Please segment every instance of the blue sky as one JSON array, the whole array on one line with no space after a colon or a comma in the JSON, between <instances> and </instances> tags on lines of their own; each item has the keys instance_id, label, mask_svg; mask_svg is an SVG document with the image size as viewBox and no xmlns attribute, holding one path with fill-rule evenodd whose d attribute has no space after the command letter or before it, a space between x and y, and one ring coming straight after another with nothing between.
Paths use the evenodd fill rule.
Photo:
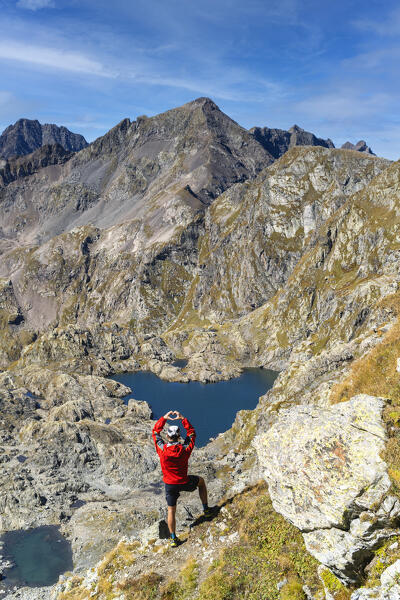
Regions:
<instances>
[{"instance_id":1,"label":"blue sky","mask_svg":"<svg viewBox=\"0 0 400 600\"><path fill-rule=\"evenodd\" d=\"M133 119L142 114L150 116L202 96L209 96L230 116L246 128L256 125L287 129L295 123L323 137L331 137L335 144L365 139L379 155L394 159L400 158L400 60L400 5L393 0L335 0L177 0L0 0L1 35L0 40L0 131L21 117L65 125L91 141L126 117Z\"/></svg>"}]
</instances>

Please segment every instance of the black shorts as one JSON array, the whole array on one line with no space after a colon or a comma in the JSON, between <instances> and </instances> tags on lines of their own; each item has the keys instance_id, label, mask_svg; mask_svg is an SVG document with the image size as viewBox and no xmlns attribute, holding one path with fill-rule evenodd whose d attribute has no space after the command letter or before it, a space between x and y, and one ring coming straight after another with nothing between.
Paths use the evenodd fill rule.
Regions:
<instances>
[{"instance_id":1,"label":"black shorts","mask_svg":"<svg viewBox=\"0 0 400 600\"><path fill-rule=\"evenodd\" d=\"M188 475L188 482L184 484L165 484L165 489L167 504L169 506L176 506L176 503L181 491L193 492L198 486L199 481L199 477L195 475Z\"/></svg>"}]
</instances>

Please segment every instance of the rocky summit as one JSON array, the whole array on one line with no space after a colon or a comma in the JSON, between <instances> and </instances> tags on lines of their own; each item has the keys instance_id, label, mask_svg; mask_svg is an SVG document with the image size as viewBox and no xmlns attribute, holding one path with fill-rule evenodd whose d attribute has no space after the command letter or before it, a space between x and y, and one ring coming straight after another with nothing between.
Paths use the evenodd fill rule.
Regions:
<instances>
[{"instance_id":1,"label":"rocky summit","mask_svg":"<svg viewBox=\"0 0 400 600\"><path fill-rule=\"evenodd\" d=\"M6 128L0 136L0 158L7 159L28 154L45 145L59 144L67 151L77 152L88 145L84 137L79 134L73 133L63 126L60 127L53 124L40 124L38 120L20 119L16 123Z\"/></svg>"},{"instance_id":2,"label":"rocky summit","mask_svg":"<svg viewBox=\"0 0 400 600\"><path fill-rule=\"evenodd\" d=\"M254 136L263 146L267 150L273 155L275 159L279 158L292 147L309 145L314 146L321 146L327 148L335 148L334 144L329 138L325 140L316 136L312 133L308 132L296 125L287 130L273 129L266 127L253 127L250 131Z\"/></svg>"},{"instance_id":3,"label":"rocky summit","mask_svg":"<svg viewBox=\"0 0 400 600\"><path fill-rule=\"evenodd\" d=\"M4 162L0 172L0 525L3 532L56 524L72 546L73 570L48 587L8 586L6 548L2 552L0 591L8 599L107 600L193 599L352 600L400 598L400 403L399 382L400 326L399 263L400 165L357 148L333 148L333 143L299 129L242 128L205 97L159 115L125 120L80 151L52 141ZM190 470L206 478L213 513L209 518L199 517L197 494L182 496L177 507L178 533L184 544L170 549L166 540L165 503L158 460L150 434L154 422L149 405L136 395L126 402L130 389L108 376L125 372L150 371L167 382L217 382L237 377L249 366L280 371L273 387L261 397L254 411L239 411L231 428L192 453Z\"/></svg>"},{"instance_id":4,"label":"rocky summit","mask_svg":"<svg viewBox=\"0 0 400 600\"><path fill-rule=\"evenodd\" d=\"M352 143L348 141L341 146L342 148L347 149L354 150L360 152L364 152L369 154L376 155L375 154L372 150L367 144L364 140L359 140L356 144L352 144Z\"/></svg>"}]
</instances>

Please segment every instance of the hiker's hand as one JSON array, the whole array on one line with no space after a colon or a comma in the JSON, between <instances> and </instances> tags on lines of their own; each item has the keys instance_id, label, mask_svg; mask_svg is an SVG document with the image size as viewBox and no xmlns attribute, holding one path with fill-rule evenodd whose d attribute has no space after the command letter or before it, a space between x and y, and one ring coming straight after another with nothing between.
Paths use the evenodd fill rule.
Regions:
<instances>
[{"instance_id":1,"label":"hiker's hand","mask_svg":"<svg viewBox=\"0 0 400 600\"><path fill-rule=\"evenodd\" d=\"M180 420L184 419L184 416L180 413L177 411L175 411L177 416L176 415L176 419L180 419Z\"/></svg>"},{"instance_id":2,"label":"hiker's hand","mask_svg":"<svg viewBox=\"0 0 400 600\"><path fill-rule=\"evenodd\" d=\"M169 419L174 420L174 419L171 415L175 414L177 412L175 411L169 411L164 415L164 419L168 420Z\"/></svg>"}]
</instances>

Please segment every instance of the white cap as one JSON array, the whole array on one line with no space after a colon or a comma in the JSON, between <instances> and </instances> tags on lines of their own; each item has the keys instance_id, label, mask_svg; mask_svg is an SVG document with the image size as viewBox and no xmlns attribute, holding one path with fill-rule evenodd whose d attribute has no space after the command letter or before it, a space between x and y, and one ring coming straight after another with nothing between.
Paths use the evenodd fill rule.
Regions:
<instances>
[{"instance_id":1,"label":"white cap","mask_svg":"<svg viewBox=\"0 0 400 600\"><path fill-rule=\"evenodd\" d=\"M167 431L167 435L170 437L176 437L180 435L180 431L179 426L173 425L171 427L170 425Z\"/></svg>"}]
</instances>

